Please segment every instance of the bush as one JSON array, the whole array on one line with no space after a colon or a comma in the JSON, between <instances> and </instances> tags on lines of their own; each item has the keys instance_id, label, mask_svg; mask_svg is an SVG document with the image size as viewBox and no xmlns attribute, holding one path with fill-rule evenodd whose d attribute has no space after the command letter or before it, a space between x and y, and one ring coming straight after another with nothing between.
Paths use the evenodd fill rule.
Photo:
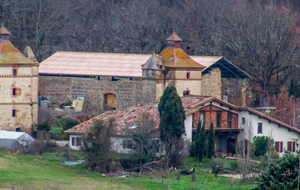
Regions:
<instances>
[{"instance_id":1,"label":"bush","mask_svg":"<svg viewBox=\"0 0 300 190\"><path fill-rule=\"evenodd\" d=\"M217 178L217 174L221 172L224 168L224 160L219 158L212 158L209 163L209 165L212 171L213 174L214 172L214 177Z\"/></svg>"},{"instance_id":2,"label":"bush","mask_svg":"<svg viewBox=\"0 0 300 190\"><path fill-rule=\"evenodd\" d=\"M49 132L50 139L51 138L57 140L61 139L60 138L60 135L58 131L56 130L51 129Z\"/></svg>"},{"instance_id":3,"label":"bush","mask_svg":"<svg viewBox=\"0 0 300 190\"><path fill-rule=\"evenodd\" d=\"M257 156L261 156L265 155L268 150L268 145L270 149L271 144L272 146L273 144L273 140L268 137L264 136L255 136L253 139L254 146L255 148L254 155Z\"/></svg>"},{"instance_id":4,"label":"bush","mask_svg":"<svg viewBox=\"0 0 300 190\"><path fill-rule=\"evenodd\" d=\"M196 155L196 146L195 141L193 141L190 146L189 148L189 152L191 157L195 157Z\"/></svg>"},{"instance_id":5,"label":"bush","mask_svg":"<svg viewBox=\"0 0 300 190\"><path fill-rule=\"evenodd\" d=\"M57 120L57 124L58 126L63 128L63 130L67 130L79 124L79 122L75 120L74 120L71 118L67 117L63 117L63 118Z\"/></svg>"},{"instance_id":6,"label":"bush","mask_svg":"<svg viewBox=\"0 0 300 190\"><path fill-rule=\"evenodd\" d=\"M232 171L236 171L238 168L238 162L234 161L229 161L230 168Z\"/></svg>"},{"instance_id":7,"label":"bush","mask_svg":"<svg viewBox=\"0 0 300 190\"><path fill-rule=\"evenodd\" d=\"M45 130L43 131L49 131L51 128L50 124L47 122L43 122L45 123L39 124L38 123L37 128L40 132L41 131Z\"/></svg>"}]
</instances>

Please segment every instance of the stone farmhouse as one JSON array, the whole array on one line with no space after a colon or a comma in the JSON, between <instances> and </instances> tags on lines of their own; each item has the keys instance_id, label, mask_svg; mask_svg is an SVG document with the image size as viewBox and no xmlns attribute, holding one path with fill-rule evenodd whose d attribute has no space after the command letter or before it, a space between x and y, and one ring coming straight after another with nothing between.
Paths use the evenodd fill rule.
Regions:
<instances>
[{"instance_id":1,"label":"stone farmhouse","mask_svg":"<svg viewBox=\"0 0 300 190\"><path fill-rule=\"evenodd\" d=\"M232 153L230 149L230 144L234 145L241 140L248 139L252 141L254 136L270 136L274 141L276 150L281 157L284 150L288 150L294 153L299 149L299 144L300 130L279 121L249 108L239 107L214 97L206 96L197 96L189 95L181 98L186 115L185 126L185 134L182 138L192 143L198 122L204 121L207 133L211 122L214 124L215 136L216 137L215 150L224 153ZM139 127L138 122L139 115L144 112L148 112L150 117L154 122L153 132L151 133L153 140L159 140L159 120L158 103L153 102L142 105L129 107L124 109L111 110L78 125L64 132L70 135L70 148L79 150L81 146L81 142L80 138L93 124L97 119L107 121L112 117L116 117L115 129L116 133L112 140L112 148L116 151L124 153L130 152L133 144L131 137L132 132Z\"/></svg>"},{"instance_id":2,"label":"stone farmhouse","mask_svg":"<svg viewBox=\"0 0 300 190\"><path fill-rule=\"evenodd\" d=\"M41 63L39 70L39 92L41 96L59 104L66 103L82 97L89 102L89 110L101 112L111 109L119 109L151 102L158 102L166 86L170 85L174 85L178 92L179 96L192 95L213 96L218 98L227 100L229 96L226 89L222 87L222 80L231 79L243 80L252 78L248 74L238 68L223 57L193 56L187 55L180 47L181 38L174 32L167 40L167 48L158 55L138 54L102 53L68 52L57 52Z\"/></svg>"},{"instance_id":3,"label":"stone farmhouse","mask_svg":"<svg viewBox=\"0 0 300 190\"><path fill-rule=\"evenodd\" d=\"M9 130L30 132L33 125L37 124L38 112L38 69L39 65L34 56L30 48L26 48L27 57L20 52L9 40L10 33L3 25L0 29L0 103L1 107L0 116L0 130Z\"/></svg>"}]
</instances>

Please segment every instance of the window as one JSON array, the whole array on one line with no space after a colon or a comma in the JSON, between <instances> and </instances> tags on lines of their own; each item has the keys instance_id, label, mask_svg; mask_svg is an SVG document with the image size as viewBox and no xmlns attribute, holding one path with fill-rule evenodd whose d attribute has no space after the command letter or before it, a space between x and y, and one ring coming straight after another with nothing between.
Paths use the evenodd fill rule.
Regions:
<instances>
[{"instance_id":1,"label":"window","mask_svg":"<svg viewBox=\"0 0 300 190\"><path fill-rule=\"evenodd\" d=\"M21 132L21 128L16 128L15 131L17 132Z\"/></svg>"},{"instance_id":2,"label":"window","mask_svg":"<svg viewBox=\"0 0 300 190\"><path fill-rule=\"evenodd\" d=\"M219 128L220 128L220 123L221 113L217 113L216 118L216 127Z\"/></svg>"},{"instance_id":3,"label":"window","mask_svg":"<svg viewBox=\"0 0 300 190\"><path fill-rule=\"evenodd\" d=\"M204 113L202 113L204 112L200 113L200 120L202 126L204 123Z\"/></svg>"},{"instance_id":4,"label":"window","mask_svg":"<svg viewBox=\"0 0 300 190\"><path fill-rule=\"evenodd\" d=\"M187 72L187 76L186 74L188 80L189 78L190 80L190 72Z\"/></svg>"},{"instance_id":5,"label":"window","mask_svg":"<svg viewBox=\"0 0 300 190\"><path fill-rule=\"evenodd\" d=\"M97 76L97 80L100 80L100 76Z\"/></svg>"},{"instance_id":6,"label":"window","mask_svg":"<svg viewBox=\"0 0 300 190\"><path fill-rule=\"evenodd\" d=\"M119 80L114 77L112 77L112 81L117 81Z\"/></svg>"},{"instance_id":7,"label":"window","mask_svg":"<svg viewBox=\"0 0 300 190\"><path fill-rule=\"evenodd\" d=\"M242 124L245 124L245 119L246 118L242 117Z\"/></svg>"},{"instance_id":8,"label":"window","mask_svg":"<svg viewBox=\"0 0 300 190\"><path fill-rule=\"evenodd\" d=\"M14 108L12 111L12 117L16 117L16 110Z\"/></svg>"},{"instance_id":9,"label":"window","mask_svg":"<svg viewBox=\"0 0 300 190\"><path fill-rule=\"evenodd\" d=\"M227 128L231 128L231 123L232 119L231 115L232 116L231 112L227 112Z\"/></svg>"},{"instance_id":10,"label":"window","mask_svg":"<svg viewBox=\"0 0 300 190\"><path fill-rule=\"evenodd\" d=\"M13 76L17 76L17 69L13 69Z\"/></svg>"},{"instance_id":11,"label":"window","mask_svg":"<svg viewBox=\"0 0 300 190\"><path fill-rule=\"evenodd\" d=\"M262 134L263 133L262 124L263 123L258 123L258 127L257 132L258 133Z\"/></svg>"},{"instance_id":12,"label":"window","mask_svg":"<svg viewBox=\"0 0 300 190\"><path fill-rule=\"evenodd\" d=\"M287 144L288 146L288 151L293 152L297 151L296 150L296 143L294 142L290 142L292 141L286 143L289 143Z\"/></svg>"},{"instance_id":13,"label":"window","mask_svg":"<svg viewBox=\"0 0 300 190\"><path fill-rule=\"evenodd\" d=\"M163 69L163 65L159 65L159 69Z\"/></svg>"},{"instance_id":14,"label":"window","mask_svg":"<svg viewBox=\"0 0 300 190\"><path fill-rule=\"evenodd\" d=\"M283 142L275 142L275 149L278 153L282 153L283 151Z\"/></svg>"},{"instance_id":15,"label":"window","mask_svg":"<svg viewBox=\"0 0 300 190\"><path fill-rule=\"evenodd\" d=\"M185 90L187 91L183 91L183 96L190 95L190 90Z\"/></svg>"},{"instance_id":16,"label":"window","mask_svg":"<svg viewBox=\"0 0 300 190\"><path fill-rule=\"evenodd\" d=\"M12 95L15 96L16 94L16 88L13 88L12 91Z\"/></svg>"},{"instance_id":17,"label":"window","mask_svg":"<svg viewBox=\"0 0 300 190\"><path fill-rule=\"evenodd\" d=\"M81 146L81 142L80 138L76 137L72 137L72 146Z\"/></svg>"},{"instance_id":18,"label":"window","mask_svg":"<svg viewBox=\"0 0 300 190\"><path fill-rule=\"evenodd\" d=\"M133 148L132 145L132 140L123 140L123 149L132 149Z\"/></svg>"},{"instance_id":19,"label":"window","mask_svg":"<svg viewBox=\"0 0 300 190\"><path fill-rule=\"evenodd\" d=\"M223 95L223 100L226 102L228 102L228 95Z\"/></svg>"}]
</instances>

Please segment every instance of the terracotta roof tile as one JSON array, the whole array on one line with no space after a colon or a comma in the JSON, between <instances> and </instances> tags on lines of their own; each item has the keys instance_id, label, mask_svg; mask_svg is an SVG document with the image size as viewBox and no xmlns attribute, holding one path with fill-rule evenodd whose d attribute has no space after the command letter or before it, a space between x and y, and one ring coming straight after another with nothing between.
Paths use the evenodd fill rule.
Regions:
<instances>
[{"instance_id":1,"label":"terracotta roof tile","mask_svg":"<svg viewBox=\"0 0 300 190\"><path fill-rule=\"evenodd\" d=\"M38 64L28 58L24 55L16 48L14 46L11 42L7 40L8 41L0 41L0 64Z\"/></svg>"},{"instance_id":2,"label":"terracotta roof tile","mask_svg":"<svg viewBox=\"0 0 300 190\"><path fill-rule=\"evenodd\" d=\"M107 121L113 116L116 120L116 135L126 135L127 128L136 125L136 121L140 113L145 112L149 112L151 118L154 120L156 129L158 129L160 120L159 115L158 109L157 107L158 103L149 103L142 106L134 106L124 109L120 109L116 110L108 111L85 122L84 122L65 131L66 133L75 134L86 133L90 126L92 126L93 122L98 119L102 120ZM213 97L205 96L187 96L181 98L186 114L187 115L191 114L197 110L195 106L213 99Z\"/></svg>"}]
</instances>

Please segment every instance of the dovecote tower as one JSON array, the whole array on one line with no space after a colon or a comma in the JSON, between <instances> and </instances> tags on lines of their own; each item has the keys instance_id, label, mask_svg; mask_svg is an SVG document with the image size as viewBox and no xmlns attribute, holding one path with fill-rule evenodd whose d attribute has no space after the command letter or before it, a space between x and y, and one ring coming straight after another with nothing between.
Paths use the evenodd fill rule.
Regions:
<instances>
[{"instance_id":1,"label":"dovecote tower","mask_svg":"<svg viewBox=\"0 0 300 190\"><path fill-rule=\"evenodd\" d=\"M174 31L172 35L167 38L167 48L161 52L158 56L154 54L150 57L148 61L143 65L143 103L156 101L158 103L162 95L166 86L172 85L176 87L178 95L181 97L185 95L201 95L201 84L202 70L206 67L196 62L185 53L181 48L180 44L182 40Z\"/></svg>"},{"instance_id":2,"label":"dovecote tower","mask_svg":"<svg viewBox=\"0 0 300 190\"><path fill-rule=\"evenodd\" d=\"M38 109L38 63L27 58L9 41L9 37L10 33L3 25L0 29L0 103L1 107L0 114L0 130L7 130L31 132L32 126L37 125Z\"/></svg>"}]
</instances>

